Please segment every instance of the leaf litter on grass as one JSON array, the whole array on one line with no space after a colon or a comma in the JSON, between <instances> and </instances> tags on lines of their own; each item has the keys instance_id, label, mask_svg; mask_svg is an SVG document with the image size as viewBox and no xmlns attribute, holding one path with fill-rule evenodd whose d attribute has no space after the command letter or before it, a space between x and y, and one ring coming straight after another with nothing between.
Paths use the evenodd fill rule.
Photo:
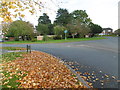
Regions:
<instances>
[{"instance_id":1,"label":"leaf litter on grass","mask_svg":"<svg viewBox=\"0 0 120 90\"><path fill-rule=\"evenodd\" d=\"M4 80L3 84L7 84L8 85L5 87L11 88L15 88L10 86L11 84L13 82L10 82L11 79L15 79L13 81L17 82L16 87L19 88L87 88L87 87L83 85L80 81L78 81L77 77L59 60L51 55L42 52L34 51L33 52L26 54L23 55L24 58L19 58L16 60L3 64L4 67L4 71L7 71L2 73L3 75L3 80ZM9 82L10 84L8 84ZM6 74L7 73L9 74ZM8 81L5 81L6 80Z\"/></svg>"}]
</instances>

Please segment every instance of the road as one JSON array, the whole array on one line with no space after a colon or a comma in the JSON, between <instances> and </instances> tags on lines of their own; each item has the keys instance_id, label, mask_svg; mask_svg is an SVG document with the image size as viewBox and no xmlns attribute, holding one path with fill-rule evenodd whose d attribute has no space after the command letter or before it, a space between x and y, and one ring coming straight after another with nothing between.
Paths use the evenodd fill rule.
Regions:
<instances>
[{"instance_id":1,"label":"road","mask_svg":"<svg viewBox=\"0 0 120 90\"><path fill-rule=\"evenodd\" d=\"M115 83L111 83L112 77L113 76L118 77L118 38L116 37L107 37L107 39L99 40L89 41L73 42L65 43L47 44L31 44L32 49L35 50L42 51L53 55L62 59L66 62L75 62L79 64L79 66L83 66L78 68L80 72L85 73L83 72L87 72L91 73L94 72L96 73L96 77L99 77L101 81L103 78L104 75L104 79L109 79L109 84L108 82L103 85L99 84L102 82L100 81L96 83L94 83L94 87L116 87L116 85ZM26 44L20 44L22 45L16 44L18 45L13 45L3 44L3 46L11 46L22 47L26 47ZM105 75L108 75L109 77L110 78L105 78ZM75 65L74 65L74 66L78 67ZM89 82L91 81L89 80L88 80Z\"/></svg>"}]
</instances>

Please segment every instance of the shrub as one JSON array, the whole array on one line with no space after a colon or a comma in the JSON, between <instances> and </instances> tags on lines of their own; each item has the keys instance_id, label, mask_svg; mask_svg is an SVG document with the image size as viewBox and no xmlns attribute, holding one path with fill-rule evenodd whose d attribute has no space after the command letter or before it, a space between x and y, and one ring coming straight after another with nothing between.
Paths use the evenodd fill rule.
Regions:
<instances>
[{"instance_id":1,"label":"shrub","mask_svg":"<svg viewBox=\"0 0 120 90\"><path fill-rule=\"evenodd\" d=\"M46 35L43 36L43 41L48 41L49 39L50 38Z\"/></svg>"},{"instance_id":2,"label":"shrub","mask_svg":"<svg viewBox=\"0 0 120 90\"><path fill-rule=\"evenodd\" d=\"M36 42L37 40L38 39L34 38L30 41L32 42Z\"/></svg>"},{"instance_id":3,"label":"shrub","mask_svg":"<svg viewBox=\"0 0 120 90\"><path fill-rule=\"evenodd\" d=\"M55 40L59 40L63 38L59 35L55 36L53 39Z\"/></svg>"},{"instance_id":4,"label":"shrub","mask_svg":"<svg viewBox=\"0 0 120 90\"><path fill-rule=\"evenodd\" d=\"M16 36L15 41L19 41L19 37L18 39Z\"/></svg>"}]
</instances>

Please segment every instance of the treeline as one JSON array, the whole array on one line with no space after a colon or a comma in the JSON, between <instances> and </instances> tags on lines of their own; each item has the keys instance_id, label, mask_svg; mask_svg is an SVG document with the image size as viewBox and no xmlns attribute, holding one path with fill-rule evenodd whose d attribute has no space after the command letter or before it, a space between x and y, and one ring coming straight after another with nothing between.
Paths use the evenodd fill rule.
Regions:
<instances>
[{"instance_id":1,"label":"treeline","mask_svg":"<svg viewBox=\"0 0 120 90\"><path fill-rule=\"evenodd\" d=\"M27 22L20 20L15 21L10 24L6 30L6 26L4 24L3 31L5 36L8 37L14 37L16 41L17 40L21 39L22 40L33 40L35 36L42 35L46 37L48 36L46 35L52 35L56 36L52 39L61 39L65 38L65 36L64 31L67 30L67 37L70 38L84 38L87 34L89 37L93 37L94 35L102 32L102 27L100 25L94 24L90 18L89 17L85 10L76 10L70 13L69 13L67 9L63 9L62 8L58 9L55 21L52 24L51 21L46 13L43 13L43 15L39 17L38 21L38 25L34 28L33 25L28 22ZM34 29L38 30L37 31L36 33Z\"/></svg>"},{"instance_id":2,"label":"treeline","mask_svg":"<svg viewBox=\"0 0 120 90\"><path fill-rule=\"evenodd\" d=\"M68 30L67 37L72 38L80 38L78 37L82 38L86 36L84 35L89 35L89 37L93 37L94 35L102 32L102 27L100 25L94 24L90 18L89 17L85 10L76 10L71 13L69 13L67 9L64 9L60 8L57 12L56 18L53 24L52 24L50 19L49 18L49 17L45 12L42 17L41 15L38 20L38 26L37 24L36 29L39 35L56 35L56 39L59 39L64 38L64 30Z\"/></svg>"}]
</instances>

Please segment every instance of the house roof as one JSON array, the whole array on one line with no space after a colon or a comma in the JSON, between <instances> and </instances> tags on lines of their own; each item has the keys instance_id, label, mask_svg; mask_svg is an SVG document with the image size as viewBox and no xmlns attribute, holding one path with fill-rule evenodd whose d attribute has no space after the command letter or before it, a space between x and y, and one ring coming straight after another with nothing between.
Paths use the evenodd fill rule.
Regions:
<instances>
[{"instance_id":1,"label":"house roof","mask_svg":"<svg viewBox=\"0 0 120 90\"><path fill-rule=\"evenodd\" d=\"M101 28L104 30L114 30L111 28Z\"/></svg>"}]
</instances>

